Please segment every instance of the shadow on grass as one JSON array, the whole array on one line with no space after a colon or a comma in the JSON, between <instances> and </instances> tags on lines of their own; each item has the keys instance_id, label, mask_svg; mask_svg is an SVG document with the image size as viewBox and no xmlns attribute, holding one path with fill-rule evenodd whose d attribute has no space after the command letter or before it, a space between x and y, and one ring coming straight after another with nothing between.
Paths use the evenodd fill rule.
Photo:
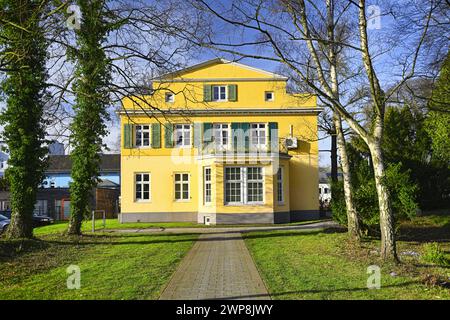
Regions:
<instances>
[{"instance_id":1,"label":"shadow on grass","mask_svg":"<svg viewBox=\"0 0 450 320\"><path fill-rule=\"evenodd\" d=\"M28 253L36 251L46 250L50 245L48 242L37 239L19 239L17 240L0 240L0 262L13 258L22 254Z\"/></svg>"},{"instance_id":2,"label":"shadow on grass","mask_svg":"<svg viewBox=\"0 0 450 320\"><path fill-rule=\"evenodd\" d=\"M199 237L201 233L160 233L156 234L148 233L137 233L133 234L127 233L113 234L109 233L91 234L84 234L81 236L66 236L59 234L44 235L34 239L6 240L0 240L0 262L9 261L24 254L46 250L51 246L77 246L82 247L94 245L110 245L114 246L129 245L148 245L165 243L169 244L174 243L198 241L204 242L241 240L243 231L231 230L226 231L208 232L205 237ZM267 230L256 230L246 231L244 236L246 239L267 238L314 235L324 233L339 233L346 232L345 229L332 227L323 229L311 226L305 226L303 229L271 230L276 232L271 232Z\"/></svg>"},{"instance_id":3,"label":"shadow on grass","mask_svg":"<svg viewBox=\"0 0 450 320\"><path fill-rule=\"evenodd\" d=\"M362 288L349 288L327 289L314 289L293 291L279 292L272 293L268 294L261 294L249 295L235 296L223 297L215 299L210 300L220 300L225 299L229 300L238 299L258 299L270 297L276 297L288 295L313 294L343 292L343 293L348 292L357 292L370 291L366 286ZM382 289L386 288L405 287L412 285L422 283L418 280L414 281L410 281L398 284L388 285L383 285Z\"/></svg>"},{"instance_id":4,"label":"shadow on grass","mask_svg":"<svg viewBox=\"0 0 450 320\"><path fill-rule=\"evenodd\" d=\"M426 242L430 241L443 242L450 242L450 223L447 223L441 226L433 226L421 225L417 226L411 225L401 226L398 238L398 240L410 242L410 241L419 242Z\"/></svg>"},{"instance_id":5,"label":"shadow on grass","mask_svg":"<svg viewBox=\"0 0 450 320\"><path fill-rule=\"evenodd\" d=\"M111 245L113 246L128 245L147 245L165 243L173 243L197 241L204 242L242 240L241 232L237 231L228 231L226 232L211 232L203 235L209 235L205 237L196 238L201 234L195 233L132 234L120 234L115 235L107 234L86 234L79 237L73 236L61 236L51 235L44 237L28 240L0 241L0 261L4 258L10 259L22 254L40 250L46 250L50 245L67 246ZM303 229L295 231L291 230L275 232L247 232L244 237L248 239L263 238L267 238L314 235L324 233L340 233L346 231L339 228L316 229ZM237 236L230 235L230 233Z\"/></svg>"}]
</instances>

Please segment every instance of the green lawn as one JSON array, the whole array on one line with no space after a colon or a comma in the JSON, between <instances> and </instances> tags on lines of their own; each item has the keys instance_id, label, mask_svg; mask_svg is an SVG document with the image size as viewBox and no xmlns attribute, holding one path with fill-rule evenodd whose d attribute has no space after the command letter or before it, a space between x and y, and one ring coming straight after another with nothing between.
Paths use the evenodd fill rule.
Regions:
<instances>
[{"instance_id":1,"label":"green lawn","mask_svg":"<svg viewBox=\"0 0 450 320\"><path fill-rule=\"evenodd\" d=\"M106 219L106 228L103 228L103 222L101 219L95 221L97 231L117 229L137 229L160 228L203 228L208 227L213 228L230 227L269 226L273 226L275 225L265 225L261 224L253 225L214 225L206 226L202 224L198 224L193 222L175 222L153 223L119 223L117 219ZM58 221L51 225L40 227L34 229L34 235L37 236L49 234L58 234L66 231L68 222L64 221ZM82 225L82 232L90 232L92 229L92 221L84 221ZM277 224L276 226L290 225L291 226L317 222L321 220L316 220L314 221L307 221L285 224Z\"/></svg>"},{"instance_id":2,"label":"green lawn","mask_svg":"<svg viewBox=\"0 0 450 320\"><path fill-rule=\"evenodd\" d=\"M314 232L288 231L275 231L271 232L252 232L244 235L246 243L256 263L273 299L450 299L450 289L440 286L425 285L427 275L432 274L431 279L438 277L450 283L450 268L445 266L423 265L419 257L406 255L410 251L421 253L423 243L412 241L398 241L398 250L403 263L399 265L382 264L376 250L379 244L376 240L366 240L361 247L354 247L346 242L346 233L326 231ZM374 264L381 266L381 289L367 289L367 267ZM442 245L447 254L450 259L450 242L443 242ZM390 276L391 272L395 272L397 276ZM448 227L445 223L440 227Z\"/></svg>"},{"instance_id":3,"label":"green lawn","mask_svg":"<svg viewBox=\"0 0 450 320\"><path fill-rule=\"evenodd\" d=\"M169 228L192 227L197 227L202 226L195 223L189 222L178 222L156 223L125 223L121 224L117 219L106 219L106 230L113 229L135 229L144 228ZM62 233L67 229L68 221L58 221L54 223L54 224L42 227L34 228L34 235L38 236L40 235ZM84 221L82 225L82 232L92 232L92 221ZM103 221L100 219L95 221L96 231L100 231L104 230L103 225Z\"/></svg>"},{"instance_id":4,"label":"green lawn","mask_svg":"<svg viewBox=\"0 0 450 320\"><path fill-rule=\"evenodd\" d=\"M7 241L0 238L0 299L157 299L180 261L192 246L198 235L187 234L179 235L161 235L129 234L114 235L106 234L85 235L79 238L68 238L53 234L40 237L36 240L24 241ZM70 265L78 265L81 270L81 290L68 290L66 284L68 275L65 269Z\"/></svg>"}]
</instances>

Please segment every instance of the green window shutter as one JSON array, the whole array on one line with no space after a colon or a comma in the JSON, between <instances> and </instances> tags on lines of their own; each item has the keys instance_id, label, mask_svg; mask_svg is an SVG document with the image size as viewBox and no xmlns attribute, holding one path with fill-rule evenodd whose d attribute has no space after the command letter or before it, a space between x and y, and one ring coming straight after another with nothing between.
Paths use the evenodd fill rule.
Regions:
<instances>
[{"instance_id":1,"label":"green window shutter","mask_svg":"<svg viewBox=\"0 0 450 320\"><path fill-rule=\"evenodd\" d=\"M208 143L212 142L213 138L213 124L211 123L203 123L203 141L204 143Z\"/></svg>"},{"instance_id":2,"label":"green window shutter","mask_svg":"<svg viewBox=\"0 0 450 320\"><path fill-rule=\"evenodd\" d=\"M133 133L132 135L133 125L131 124L124 124L124 148L128 149L132 148L133 144L132 141Z\"/></svg>"},{"instance_id":3,"label":"green window shutter","mask_svg":"<svg viewBox=\"0 0 450 320\"><path fill-rule=\"evenodd\" d=\"M168 148L172 148L174 143L173 134L173 126L171 123L167 123L164 125L165 129L165 147Z\"/></svg>"},{"instance_id":4,"label":"green window shutter","mask_svg":"<svg viewBox=\"0 0 450 320\"><path fill-rule=\"evenodd\" d=\"M228 101L237 101L237 85L233 84L232 85L228 85Z\"/></svg>"},{"instance_id":5,"label":"green window shutter","mask_svg":"<svg viewBox=\"0 0 450 320\"><path fill-rule=\"evenodd\" d=\"M243 144L244 150L245 152L249 152L250 146L250 123L241 123L241 128L243 131L243 138L244 142Z\"/></svg>"},{"instance_id":6,"label":"green window shutter","mask_svg":"<svg viewBox=\"0 0 450 320\"><path fill-rule=\"evenodd\" d=\"M197 122L195 123L194 124L194 139L193 137L194 143L194 147L197 148L201 148L202 143L202 124L198 122Z\"/></svg>"},{"instance_id":7,"label":"green window shutter","mask_svg":"<svg viewBox=\"0 0 450 320\"><path fill-rule=\"evenodd\" d=\"M250 124L248 123L233 123L231 124L233 143L233 148L235 152L245 152L249 150L249 132Z\"/></svg>"},{"instance_id":8,"label":"green window shutter","mask_svg":"<svg viewBox=\"0 0 450 320\"><path fill-rule=\"evenodd\" d=\"M238 148L239 142L238 144L239 139L238 132L239 134L240 124L241 123L231 123L231 131L232 145L233 151L236 152Z\"/></svg>"},{"instance_id":9,"label":"green window shutter","mask_svg":"<svg viewBox=\"0 0 450 320\"><path fill-rule=\"evenodd\" d=\"M203 91L204 97L203 101L208 102L212 100L212 86L210 85L204 85L203 87Z\"/></svg>"},{"instance_id":10,"label":"green window shutter","mask_svg":"<svg viewBox=\"0 0 450 320\"><path fill-rule=\"evenodd\" d=\"M278 134L278 123L276 122L269 122L269 141L268 145L269 151L273 152L277 152L279 151L279 147L278 143L279 141Z\"/></svg>"},{"instance_id":11,"label":"green window shutter","mask_svg":"<svg viewBox=\"0 0 450 320\"><path fill-rule=\"evenodd\" d=\"M151 143L152 148L160 148L161 146L161 127L160 123L153 123L151 127L152 130Z\"/></svg>"}]
</instances>

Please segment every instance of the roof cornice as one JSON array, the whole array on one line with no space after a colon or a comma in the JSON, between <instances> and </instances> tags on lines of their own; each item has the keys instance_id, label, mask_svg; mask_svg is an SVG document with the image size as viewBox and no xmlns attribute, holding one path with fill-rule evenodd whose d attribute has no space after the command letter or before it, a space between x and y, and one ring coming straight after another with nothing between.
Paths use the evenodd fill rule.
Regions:
<instances>
[{"instance_id":1,"label":"roof cornice","mask_svg":"<svg viewBox=\"0 0 450 320\"><path fill-rule=\"evenodd\" d=\"M237 62L231 61L221 58L217 58L208 60L177 71L167 73L160 76L152 79L154 81L161 81L174 82L174 78L179 76L184 73L212 65L217 64L231 64L243 68L254 71L271 76L272 79L281 80L287 80L288 78L284 76L271 72L258 68L253 67L243 64ZM262 80L263 78L257 78ZM266 81L271 78L267 78Z\"/></svg>"},{"instance_id":2,"label":"roof cornice","mask_svg":"<svg viewBox=\"0 0 450 320\"><path fill-rule=\"evenodd\" d=\"M253 115L285 115L290 114L294 115L301 114L318 114L322 112L324 108L298 108L268 109L254 109L250 108L240 109L228 109L179 109L157 110L123 110L118 111L118 114L123 115L153 115L176 116L204 116L227 115L244 115L248 114Z\"/></svg>"},{"instance_id":3,"label":"roof cornice","mask_svg":"<svg viewBox=\"0 0 450 320\"><path fill-rule=\"evenodd\" d=\"M155 79L155 81L157 81L161 83L179 83L200 82L204 83L213 82L275 82L285 82L289 79L285 78L175 78L173 79Z\"/></svg>"}]
</instances>

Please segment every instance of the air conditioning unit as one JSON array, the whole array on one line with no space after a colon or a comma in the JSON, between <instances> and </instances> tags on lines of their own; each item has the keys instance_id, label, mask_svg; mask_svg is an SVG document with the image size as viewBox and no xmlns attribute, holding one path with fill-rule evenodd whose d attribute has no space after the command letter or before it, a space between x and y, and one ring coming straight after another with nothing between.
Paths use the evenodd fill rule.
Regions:
<instances>
[{"instance_id":1,"label":"air conditioning unit","mask_svg":"<svg viewBox=\"0 0 450 320\"><path fill-rule=\"evenodd\" d=\"M285 145L287 149L296 149L297 147L297 138L295 137L287 137L285 140Z\"/></svg>"}]
</instances>

